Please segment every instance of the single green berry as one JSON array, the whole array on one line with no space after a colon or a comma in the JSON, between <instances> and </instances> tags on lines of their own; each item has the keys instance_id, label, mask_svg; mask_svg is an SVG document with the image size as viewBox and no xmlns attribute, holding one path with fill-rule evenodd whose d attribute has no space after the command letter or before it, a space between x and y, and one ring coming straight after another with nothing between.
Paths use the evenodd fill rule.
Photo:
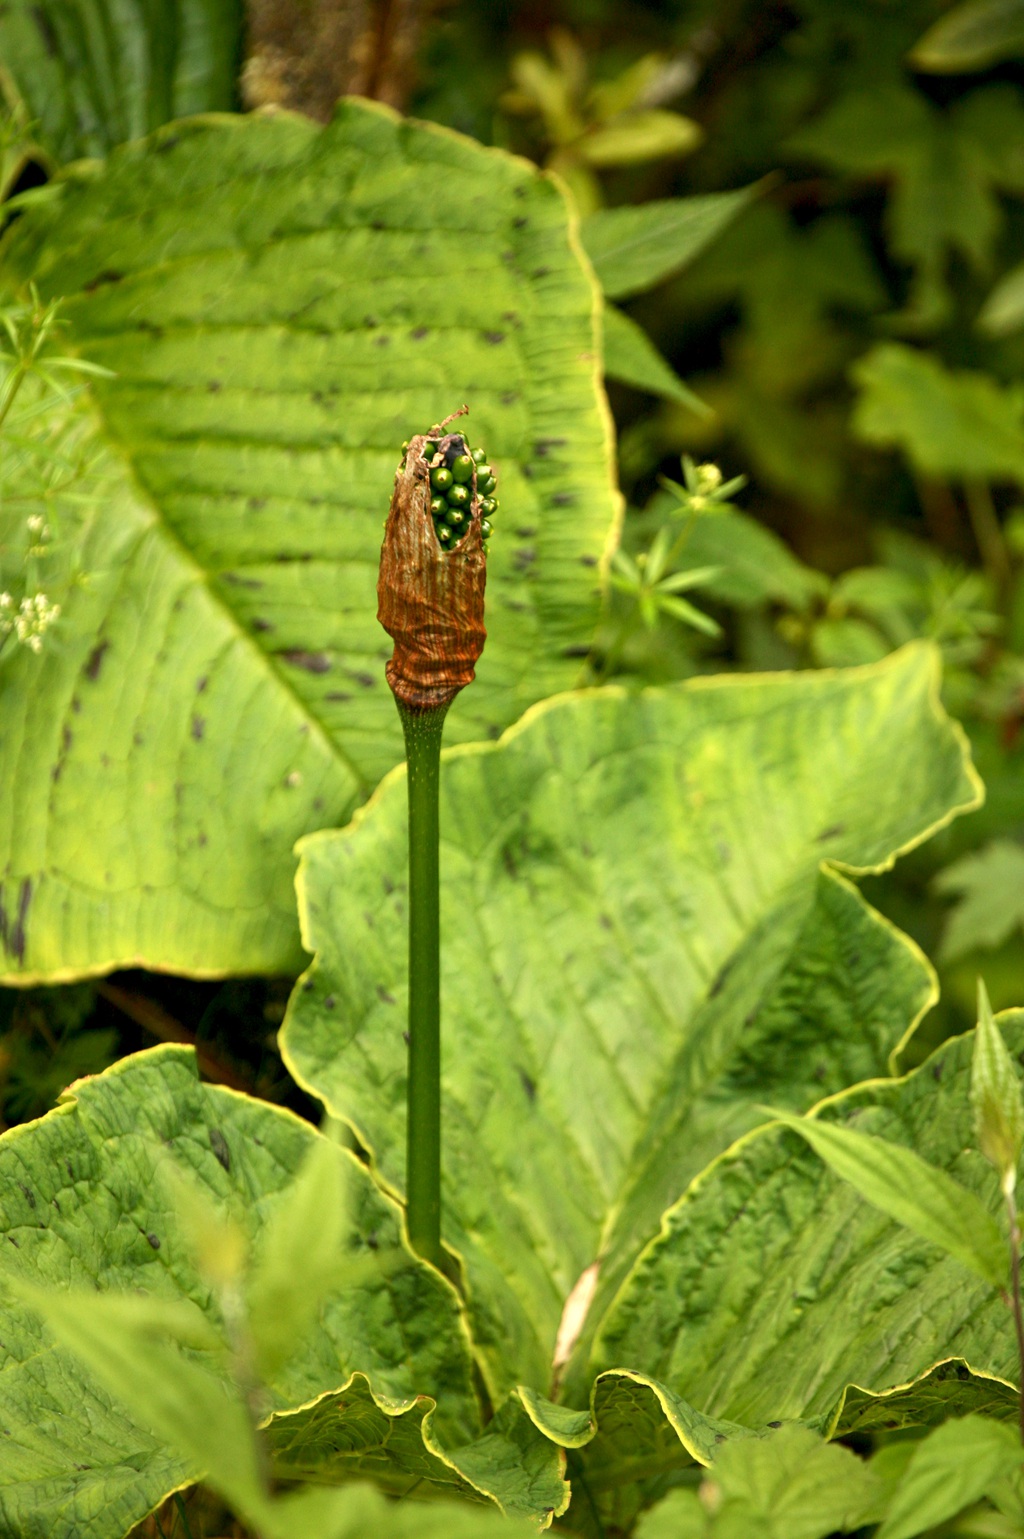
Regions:
<instances>
[{"instance_id":1,"label":"single green berry","mask_svg":"<svg viewBox=\"0 0 1024 1539\"><path fill-rule=\"evenodd\" d=\"M435 495L430 502L430 511L432 516L436 519L443 517L447 510L447 504L445 498L441 495Z\"/></svg>"},{"instance_id":2,"label":"single green berry","mask_svg":"<svg viewBox=\"0 0 1024 1539\"><path fill-rule=\"evenodd\" d=\"M481 512L484 518L488 518L493 515L497 508L497 499L490 497L486 497L481 500Z\"/></svg>"},{"instance_id":3,"label":"single green berry","mask_svg":"<svg viewBox=\"0 0 1024 1539\"><path fill-rule=\"evenodd\" d=\"M489 521L485 517L481 521L480 528L482 537L485 541L489 539L492 531L492 527Z\"/></svg>"},{"instance_id":4,"label":"single green berry","mask_svg":"<svg viewBox=\"0 0 1024 1539\"><path fill-rule=\"evenodd\" d=\"M472 451L472 458L477 466L486 463L486 451L479 448Z\"/></svg>"},{"instance_id":5,"label":"single green berry","mask_svg":"<svg viewBox=\"0 0 1024 1539\"><path fill-rule=\"evenodd\" d=\"M451 485L446 493L446 498L449 508L464 508L471 502L471 495L469 489L463 485Z\"/></svg>"},{"instance_id":6,"label":"single green berry","mask_svg":"<svg viewBox=\"0 0 1024 1539\"><path fill-rule=\"evenodd\" d=\"M405 440L402 444L401 449L402 454L404 455L408 452L409 446L409 442Z\"/></svg>"},{"instance_id":7,"label":"single green berry","mask_svg":"<svg viewBox=\"0 0 1024 1539\"><path fill-rule=\"evenodd\" d=\"M467 513L461 508L457 506L449 508L447 515L447 521L450 527L456 530L462 530L467 521Z\"/></svg>"},{"instance_id":8,"label":"single green berry","mask_svg":"<svg viewBox=\"0 0 1024 1539\"><path fill-rule=\"evenodd\" d=\"M452 475L456 483L465 484L471 481L474 468L474 462L468 454L464 454L455 458L450 467Z\"/></svg>"},{"instance_id":9,"label":"single green berry","mask_svg":"<svg viewBox=\"0 0 1024 1539\"><path fill-rule=\"evenodd\" d=\"M433 469L430 476L431 484L437 492L446 492L453 486L453 478L450 470L443 466Z\"/></svg>"},{"instance_id":10,"label":"single green berry","mask_svg":"<svg viewBox=\"0 0 1024 1539\"><path fill-rule=\"evenodd\" d=\"M423 453L426 458L431 458L436 454L438 446L436 441L427 441L423 447Z\"/></svg>"},{"instance_id":11,"label":"single green berry","mask_svg":"<svg viewBox=\"0 0 1024 1539\"><path fill-rule=\"evenodd\" d=\"M486 496L491 495L494 491L496 487L496 478L492 473L484 477L478 477L478 490L481 496Z\"/></svg>"},{"instance_id":12,"label":"single green berry","mask_svg":"<svg viewBox=\"0 0 1024 1539\"><path fill-rule=\"evenodd\" d=\"M477 463L477 475L478 485L489 477L493 477L493 470L489 463L483 461Z\"/></svg>"},{"instance_id":13,"label":"single green berry","mask_svg":"<svg viewBox=\"0 0 1024 1539\"><path fill-rule=\"evenodd\" d=\"M450 542L452 537L452 531L445 522L439 522L436 526L437 537L442 544L446 544Z\"/></svg>"}]
</instances>

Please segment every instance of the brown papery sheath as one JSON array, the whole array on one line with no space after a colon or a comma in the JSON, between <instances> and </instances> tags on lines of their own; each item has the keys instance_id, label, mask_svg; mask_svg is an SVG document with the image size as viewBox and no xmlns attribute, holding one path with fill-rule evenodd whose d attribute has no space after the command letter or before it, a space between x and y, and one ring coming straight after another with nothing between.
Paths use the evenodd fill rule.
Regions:
<instances>
[{"instance_id":1,"label":"brown papery sheath","mask_svg":"<svg viewBox=\"0 0 1024 1539\"><path fill-rule=\"evenodd\" d=\"M455 548L446 551L438 540L430 510L430 467L439 464L456 435L435 432L411 438L404 465L397 473L381 553L378 586L378 619L395 643L393 654L386 666L386 678L398 702L413 712L446 707L460 690L471 682L487 636L483 622L486 560L480 528L481 515L474 468L469 529ZM438 452L428 464L422 452L427 440L438 442Z\"/></svg>"}]
</instances>

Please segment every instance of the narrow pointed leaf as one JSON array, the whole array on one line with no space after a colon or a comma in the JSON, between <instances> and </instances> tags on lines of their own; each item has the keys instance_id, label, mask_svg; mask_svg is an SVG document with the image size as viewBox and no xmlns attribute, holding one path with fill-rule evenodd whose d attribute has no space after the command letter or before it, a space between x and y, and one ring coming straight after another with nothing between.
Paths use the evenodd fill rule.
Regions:
<instances>
[{"instance_id":1,"label":"narrow pointed leaf","mask_svg":"<svg viewBox=\"0 0 1024 1539\"><path fill-rule=\"evenodd\" d=\"M658 351L644 330L630 317L613 305L606 305L603 314L604 338L604 370L607 377L685 405L703 418L713 415L711 409L682 381L668 362Z\"/></svg>"},{"instance_id":2,"label":"narrow pointed leaf","mask_svg":"<svg viewBox=\"0 0 1024 1539\"><path fill-rule=\"evenodd\" d=\"M616 299L643 291L679 271L703 251L752 199L753 189L686 198L648 202L642 205L597 211L581 223L581 238L606 296Z\"/></svg>"},{"instance_id":3,"label":"narrow pointed leaf","mask_svg":"<svg viewBox=\"0 0 1024 1539\"><path fill-rule=\"evenodd\" d=\"M950 1255L998 1289L1005 1286L1008 1275L1008 1258L1005 1242L993 1217L970 1191L909 1149L871 1135L807 1118L774 1113L775 1118L802 1137L840 1178L850 1183L867 1201Z\"/></svg>"},{"instance_id":4,"label":"narrow pointed leaf","mask_svg":"<svg viewBox=\"0 0 1024 1539\"><path fill-rule=\"evenodd\" d=\"M983 1153L997 1171L1004 1191L1013 1192L1024 1138L1024 1105L1016 1069L994 1020L984 981L978 979L978 1019L972 1064L971 1099L974 1115L976 1140Z\"/></svg>"}]
</instances>

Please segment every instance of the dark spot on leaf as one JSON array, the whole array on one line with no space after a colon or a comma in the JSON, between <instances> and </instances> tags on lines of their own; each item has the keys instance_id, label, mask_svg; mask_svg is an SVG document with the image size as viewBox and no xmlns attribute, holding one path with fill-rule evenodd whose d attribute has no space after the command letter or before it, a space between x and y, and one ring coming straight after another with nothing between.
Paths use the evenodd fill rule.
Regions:
<instances>
[{"instance_id":1,"label":"dark spot on leaf","mask_svg":"<svg viewBox=\"0 0 1024 1539\"><path fill-rule=\"evenodd\" d=\"M349 676L363 688L369 688L373 687L376 681L372 675L364 671L353 671L349 670Z\"/></svg>"},{"instance_id":2,"label":"dark spot on leaf","mask_svg":"<svg viewBox=\"0 0 1024 1539\"><path fill-rule=\"evenodd\" d=\"M206 691L208 683L208 676L201 676L196 683L196 692L200 694Z\"/></svg>"},{"instance_id":3,"label":"dark spot on leaf","mask_svg":"<svg viewBox=\"0 0 1024 1539\"><path fill-rule=\"evenodd\" d=\"M35 1195L31 1189L22 1181L17 1183L30 1207L34 1210L37 1205Z\"/></svg>"},{"instance_id":4,"label":"dark spot on leaf","mask_svg":"<svg viewBox=\"0 0 1024 1539\"><path fill-rule=\"evenodd\" d=\"M534 279L541 279L549 275L550 269L545 266L541 266L533 271L531 275Z\"/></svg>"},{"instance_id":5,"label":"dark spot on leaf","mask_svg":"<svg viewBox=\"0 0 1024 1539\"><path fill-rule=\"evenodd\" d=\"M528 538L533 537L536 533L535 527L529 526L519 526L514 530L515 535L520 538Z\"/></svg>"},{"instance_id":6,"label":"dark spot on leaf","mask_svg":"<svg viewBox=\"0 0 1024 1539\"><path fill-rule=\"evenodd\" d=\"M205 718L197 714L194 714L191 722L191 736L196 741L202 741L205 730Z\"/></svg>"},{"instance_id":7,"label":"dark spot on leaf","mask_svg":"<svg viewBox=\"0 0 1024 1539\"><path fill-rule=\"evenodd\" d=\"M513 228L523 228L527 226L529 222L528 217L524 216L517 216L513 221Z\"/></svg>"},{"instance_id":8,"label":"dark spot on leaf","mask_svg":"<svg viewBox=\"0 0 1024 1539\"><path fill-rule=\"evenodd\" d=\"M261 579L246 578L235 572L225 572L221 574L221 581L234 586L257 590L261 589L264 585Z\"/></svg>"},{"instance_id":9,"label":"dark spot on leaf","mask_svg":"<svg viewBox=\"0 0 1024 1539\"><path fill-rule=\"evenodd\" d=\"M210 393L217 393L221 391L222 387L222 382L218 380L210 380L207 385L207 391Z\"/></svg>"},{"instance_id":10,"label":"dark spot on leaf","mask_svg":"<svg viewBox=\"0 0 1024 1539\"><path fill-rule=\"evenodd\" d=\"M520 466L522 475L528 480L533 478L535 473L534 467L529 461Z\"/></svg>"},{"instance_id":11,"label":"dark spot on leaf","mask_svg":"<svg viewBox=\"0 0 1024 1539\"><path fill-rule=\"evenodd\" d=\"M390 879L385 874L382 878L382 884L384 892L388 895L392 894L394 891L394 885Z\"/></svg>"},{"instance_id":12,"label":"dark spot on leaf","mask_svg":"<svg viewBox=\"0 0 1024 1539\"><path fill-rule=\"evenodd\" d=\"M502 861L506 871L513 880L517 879L519 873L519 869L515 854L510 846L507 842L503 847L501 853Z\"/></svg>"},{"instance_id":13,"label":"dark spot on leaf","mask_svg":"<svg viewBox=\"0 0 1024 1539\"><path fill-rule=\"evenodd\" d=\"M715 1434L715 1439L716 1444L720 1444L726 1441L726 1435L720 1432Z\"/></svg>"},{"instance_id":14,"label":"dark spot on leaf","mask_svg":"<svg viewBox=\"0 0 1024 1539\"><path fill-rule=\"evenodd\" d=\"M53 1198L51 1201L51 1205L60 1213L61 1211L59 1203L57 1199Z\"/></svg>"},{"instance_id":15,"label":"dark spot on leaf","mask_svg":"<svg viewBox=\"0 0 1024 1539\"><path fill-rule=\"evenodd\" d=\"M590 654L590 647L586 644L580 644L578 645L573 645L563 649L561 655L567 658L587 658Z\"/></svg>"},{"instance_id":16,"label":"dark spot on leaf","mask_svg":"<svg viewBox=\"0 0 1024 1539\"><path fill-rule=\"evenodd\" d=\"M552 504L558 506L566 506L573 505L576 501L576 494L569 492L561 492L554 494L551 498Z\"/></svg>"},{"instance_id":17,"label":"dark spot on leaf","mask_svg":"<svg viewBox=\"0 0 1024 1539\"><path fill-rule=\"evenodd\" d=\"M287 662L314 674L321 674L331 670L332 664L327 654L299 649L288 649L277 654Z\"/></svg>"},{"instance_id":18,"label":"dark spot on leaf","mask_svg":"<svg viewBox=\"0 0 1024 1539\"><path fill-rule=\"evenodd\" d=\"M365 1244L370 1250L375 1251L379 1248L379 1242L376 1233L370 1233L365 1238Z\"/></svg>"},{"instance_id":19,"label":"dark spot on leaf","mask_svg":"<svg viewBox=\"0 0 1024 1539\"><path fill-rule=\"evenodd\" d=\"M265 507L267 499L264 497L250 496L247 501L247 509L254 511L258 511Z\"/></svg>"},{"instance_id":20,"label":"dark spot on leaf","mask_svg":"<svg viewBox=\"0 0 1024 1539\"><path fill-rule=\"evenodd\" d=\"M490 740L497 740L501 735L501 728L496 724L493 723L488 725L487 731L487 735Z\"/></svg>"},{"instance_id":21,"label":"dark spot on leaf","mask_svg":"<svg viewBox=\"0 0 1024 1539\"><path fill-rule=\"evenodd\" d=\"M816 1081L821 1082L825 1080L827 1073L827 1065L819 1064L813 1069L813 1077Z\"/></svg>"},{"instance_id":22,"label":"dark spot on leaf","mask_svg":"<svg viewBox=\"0 0 1024 1539\"><path fill-rule=\"evenodd\" d=\"M519 400L519 392L514 390L503 392L500 398L501 404L505 406L510 406Z\"/></svg>"},{"instance_id":23,"label":"dark spot on leaf","mask_svg":"<svg viewBox=\"0 0 1024 1539\"><path fill-rule=\"evenodd\" d=\"M179 142L180 135L171 134L156 146L156 153L160 154L164 154L168 153L176 147Z\"/></svg>"},{"instance_id":24,"label":"dark spot on leaf","mask_svg":"<svg viewBox=\"0 0 1024 1539\"><path fill-rule=\"evenodd\" d=\"M532 547L524 547L515 552L513 558L513 564L519 572L524 572L530 568L536 559L536 550Z\"/></svg>"},{"instance_id":25,"label":"dark spot on leaf","mask_svg":"<svg viewBox=\"0 0 1024 1539\"><path fill-rule=\"evenodd\" d=\"M159 1239L154 1233L151 1232L146 1234L147 1241L154 1251L159 1250L161 1243Z\"/></svg>"},{"instance_id":26,"label":"dark spot on leaf","mask_svg":"<svg viewBox=\"0 0 1024 1539\"><path fill-rule=\"evenodd\" d=\"M823 842L840 835L845 832L846 825L843 823L838 823L828 827L816 836L816 842Z\"/></svg>"},{"instance_id":27,"label":"dark spot on leaf","mask_svg":"<svg viewBox=\"0 0 1024 1539\"><path fill-rule=\"evenodd\" d=\"M324 998L323 1004L325 1009L332 1010L335 1008L336 1001L333 995L329 995Z\"/></svg>"},{"instance_id":28,"label":"dark spot on leaf","mask_svg":"<svg viewBox=\"0 0 1024 1539\"><path fill-rule=\"evenodd\" d=\"M81 710L81 705L80 701L77 697L73 697L71 701L71 708L77 715Z\"/></svg>"},{"instance_id":29,"label":"dark spot on leaf","mask_svg":"<svg viewBox=\"0 0 1024 1539\"><path fill-rule=\"evenodd\" d=\"M383 334L375 339L374 344L375 346L382 347L390 344L390 336Z\"/></svg>"},{"instance_id":30,"label":"dark spot on leaf","mask_svg":"<svg viewBox=\"0 0 1024 1539\"><path fill-rule=\"evenodd\" d=\"M603 929L610 932L613 928L613 923L609 916L605 913L601 913L599 916L599 923Z\"/></svg>"},{"instance_id":31,"label":"dark spot on leaf","mask_svg":"<svg viewBox=\"0 0 1024 1539\"><path fill-rule=\"evenodd\" d=\"M26 942L26 921L32 893L31 878L25 877L20 884L16 914L12 917L7 910L0 890L0 944L20 963L24 958Z\"/></svg>"},{"instance_id":32,"label":"dark spot on leaf","mask_svg":"<svg viewBox=\"0 0 1024 1539\"><path fill-rule=\"evenodd\" d=\"M259 633L269 632L274 629L273 623L266 619L261 617L255 617L251 623L252 630Z\"/></svg>"},{"instance_id":33,"label":"dark spot on leaf","mask_svg":"<svg viewBox=\"0 0 1024 1539\"><path fill-rule=\"evenodd\" d=\"M775 1429L779 1429L782 1425L782 1421L771 1421L767 1424L769 1428Z\"/></svg>"},{"instance_id":34,"label":"dark spot on leaf","mask_svg":"<svg viewBox=\"0 0 1024 1539\"><path fill-rule=\"evenodd\" d=\"M585 554L580 557L580 564L592 568L597 566L598 562L598 558L589 554Z\"/></svg>"},{"instance_id":35,"label":"dark spot on leaf","mask_svg":"<svg viewBox=\"0 0 1024 1539\"><path fill-rule=\"evenodd\" d=\"M505 333L495 330L485 330L482 334L484 340L493 345L497 345L503 343L505 339Z\"/></svg>"},{"instance_id":36,"label":"dark spot on leaf","mask_svg":"<svg viewBox=\"0 0 1024 1539\"><path fill-rule=\"evenodd\" d=\"M395 1004L395 997L380 983L377 987L377 993L382 1002L391 1005Z\"/></svg>"},{"instance_id":37,"label":"dark spot on leaf","mask_svg":"<svg viewBox=\"0 0 1024 1539\"><path fill-rule=\"evenodd\" d=\"M715 998L723 989L736 960L735 956L727 960L716 976L708 992L708 999Z\"/></svg>"},{"instance_id":38,"label":"dark spot on leaf","mask_svg":"<svg viewBox=\"0 0 1024 1539\"><path fill-rule=\"evenodd\" d=\"M542 458L547 456L553 448L561 447L566 444L566 439L561 437L547 437L537 440L534 446L534 453L536 457Z\"/></svg>"},{"instance_id":39,"label":"dark spot on leaf","mask_svg":"<svg viewBox=\"0 0 1024 1539\"><path fill-rule=\"evenodd\" d=\"M939 1062L932 1066L932 1076L937 1081L941 1080L943 1071L943 1064Z\"/></svg>"},{"instance_id":40,"label":"dark spot on leaf","mask_svg":"<svg viewBox=\"0 0 1024 1539\"><path fill-rule=\"evenodd\" d=\"M529 1101L532 1103L536 1100L536 1084L532 1077L520 1066L517 1070L523 1089Z\"/></svg>"},{"instance_id":41,"label":"dark spot on leaf","mask_svg":"<svg viewBox=\"0 0 1024 1539\"><path fill-rule=\"evenodd\" d=\"M307 978L302 981L301 988L303 992L310 992L314 987L313 979Z\"/></svg>"},{"instance_id":42,"label":"dark spot on leaf","mask_svg":"<svg viewBox=\"0 0 1024 1539\"><path fill-rule=\"evenodd\" d=\"M582 841L580 846L581 852L585 858L593 858L593 849L587 840Z\"/></svg>"},{"instance_id":43,"label":"dark spot on leaf","mask_svg":"<svg viewBox=\"0 0 1024 1539\"><path fill-rule=\"evenodd\" d=\"M418 326L411 333L412 339L417 341L425 339L429 334L429 328L422 326Z\"/></svg>"},{"instance_id":44,"label":"dark spot on leaf","mask_svg":"<svg viewBox=\"0 0 1024 1539\"><path fill-rule=\"evenodd\" d=\"M97 644L93 649L90 654L85 667L85 676L91 681L96 681L99 675L104 657L110 646L110 641L105 639Z\"/></svg>"},{"instance_id":45,"label":"dark spot on leaf","mask_svg":"<svg viewBox=\"0 0 1024 1539\"><path fill-rule=\"evenodd\" d=\"M341 703L351 700L352 696L348 692L333 691L325 694L324 699L327 701Z\"/></svg>"},{"instance_id":46,"label":"dark spot on leaf","mask_svg":"<svg viewBox=\"0 0 1024 1539\"><path fill-rule=\"evenodd\" d=\"M403 1030L402 1035L406 1046L408 1047L410 1043L410 1036L408 1030Z\"/></svg>"},{"instance_id":47,"label":"dark spot on leaf","mask_svg":"<svg viewBox=\"0 0 1024 1539\"><path fill-rule=\"evenodd\" d=\"M209 1132L209 1139L211 1148L216 1158L226 1171L230 1173L231 1167L231 1160L230 1153L226 1139L222 1131L216 1127L210 1127Z\"/></svg>"},{"instance_id":48,"label":"dark spot on leaf","mask_svg":"<svg viewBox=\"0 0 1024 1539\"><path fill-rule=\"evenodd\" d=\"M135 746L142 746L145 740L143 734L137 731L133 733L133 742Z\"/></svg>"},{"instance_id":49,"label":"dark spot on leaf","mask_svg":"<svg viewBox=\"0 0 1024 1539\"><path fill-rule=\"evenodd\" d=\"M92 292L100 287L117 283L123 280L125 273L112 269L105 269L83 286L85 292Z\"/></svg>"},{"instance_id":50,"label":"dark spot on leaf","mask_svg":"<svg viewBox=\"0 0 1024 1539\"><path fill-rule=\"evenodd\" d=\"M9 1242L16 1248L20 1248L19 1243L13 1236L9 1235L8 1234L7 1238Z\"/></svg>"},{"instance_id":51,"label":"dark spot on leaf","mask_svg":"<svg viewBox=\"0 0 1024 1539\"><path fill-rule=\"evenodd\" d=\"M69 1180L74 1182L76 1178L70 1161L66 1161L65 1166Z\"/></svg>"},{"instance_id":52,"label":"dark spot on leaf","mask_svg":"<svg viewBox=\"0 0 1024 1539\"><path fill-rule=\"evenodd\" d=\"M364 317L364 325L369 328L375 328L380 324L376 316L368 315Z\"/></svg>"},{"instance_id":53,"label":"dark spot on leaf","mask_svg":"<svg viewBox=\"0 0 1024 1539\"><path fill-rule=\"evenodd\" d=\"M198 847L205 847L208 842L208 837L204 830L200 830L198 834L196 843Z\"/></svg>"}]
</instances>

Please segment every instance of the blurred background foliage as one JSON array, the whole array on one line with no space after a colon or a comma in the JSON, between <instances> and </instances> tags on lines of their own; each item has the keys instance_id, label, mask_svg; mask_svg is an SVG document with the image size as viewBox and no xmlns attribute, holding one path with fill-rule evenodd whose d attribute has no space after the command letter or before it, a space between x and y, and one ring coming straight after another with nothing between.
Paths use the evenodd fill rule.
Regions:
<instances>
[{"instance_id":1,"label":"blurred background foliage","mask_svg":"<svg viewBox=\"0 0 1024 1539\"><path fill-rule=\"evenodd\" d=\"M607 372L629 512L587 678L662 682L711 671L843 666L873 659L914 637L932 637L945 657L945 700L969 733L989 800L863 890L923 947L939 968L943 995L910 1051L914 1062L946 1035L973 1025L974 976L983 972L997 1009L1024 999L1024 0L487 0L250 0L177 0L119 5L107 31L87 25L85 0L12 0L0 22L0 193L32 195L64 160L97 154L182 112L287 106L323 120L342 91L363 92L555 169L569 186L606 293ZM207 1073L304 1110L273 1045L290 980L205 983L134 973L80 986L0 994L0 1118L6 1124L43 1112L68 1081L152 1040L197 1040ZM719 227L713 241L687 259L677 200L699 197ZM617 272L609 249L624 229L644 233L649 269Z\"/></svg>"}]
</instances>

